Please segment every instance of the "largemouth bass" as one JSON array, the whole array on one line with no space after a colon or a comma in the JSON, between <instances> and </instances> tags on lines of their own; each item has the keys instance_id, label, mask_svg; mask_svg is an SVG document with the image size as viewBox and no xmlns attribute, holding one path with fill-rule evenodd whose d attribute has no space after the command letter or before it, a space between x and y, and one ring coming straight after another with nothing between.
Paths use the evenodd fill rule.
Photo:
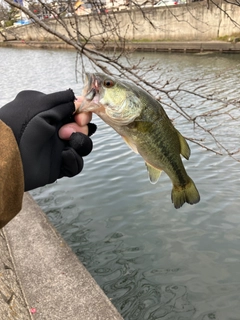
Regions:
<instances>
[{"instance_id":1,"label":"largemouth bass","mask_svg":"<svg viewBox=\"0 0 240 320\"><path fill-rule=\"evenodd\" d=\"M175 208L179 208L186 202L190 204L195 204L199 202L200 196L198 191L193 181L187 174L182 161L180 154L188 160L190 156L190 149L185 139L174 126L159 102L146 92L132 83L116 79L107 75L99 73L87 73L83 92L84 100L78 112L86 112L90 111L96 114L119 134L120 134L130 148L135 152L141 155L145 161L151 183L156 183L158 180L162 171L166 173L171 180L173 185L171 198Z\"/></svg>"}]
</instances>

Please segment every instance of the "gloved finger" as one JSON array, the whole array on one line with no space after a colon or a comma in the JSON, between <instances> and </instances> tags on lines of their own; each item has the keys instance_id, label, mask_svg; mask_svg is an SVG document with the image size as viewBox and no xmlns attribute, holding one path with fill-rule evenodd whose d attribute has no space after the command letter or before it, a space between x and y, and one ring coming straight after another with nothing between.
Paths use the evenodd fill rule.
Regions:
<instances>
[{"instance_id":1,"label":"gloved finger","mask_svg":"<svg viewBox=\"0 0 240 320\"><path fill-rule=\"evenodd\" d=\"M45 118L46 121L53 124L57 123L62 125L65 123L73 122L73 113L75 109L74 104L74 102L66 102L68 103L61 104L54 107L44 112L39 114L40 117Z\"/></svg>"},{"instance_id":2,"label":"gloved finger","mask_svg":"<svg viewBox=\"0 0 240 320\"><path fill-rule=\"evenodd\" d=\"M49 94L45 94L43 98L42 97L42 102L50 107L55 107L53 106L61 105L66 103L73 102L73 104L75 100L75 96L72 90L70 89L67 90L56 92ZM74 109L75 111L75 107L74 105Z\"/></svg>"},{"instance_id":3,"label":"gloved finger","mask_svg":"<svg viewBox=\"0 0 240 320\"><path fill-rule=\"evenodd\" d=\"M15 135L20 131L21 131L21 127L27 124L29 120L33 118L36 114L44 110L44 106L40 103L39 103L44 95L43 93L36 91L28 90L19 92L15 99L4 106L0 110L0 118L14 131Z\"/></svg>"},{"instance_id":4,"label":"gloved finger","mask_svg":"<svg viewBox=\"0 0 240 320\"><path fill-rule=\"evenodd\" d=\"M45 96L47 95L43 93L42 92L34 90L24 90L18 93L13 101L23 104L21 103L33 104L34 106L34 102L37 102Z\"/></svg>"},{"instance_id":5,"label":"gloved finger","mask_svg":"<svg viewBox=\"0 0 240 320\"><path fill-rule=\"evenodd\" d=\"M95 133L97 129L97 125L93 123L89 123L87 124L88 128L88 135L89 137Z\"/></svg>"},{"instance_id":6,"label":"gloved finger","mask_svg":"<svg viewBox=\"0 0 240 320\"><path fill-rule=\"evenodd\" d=\"M69 146L75 150L80 156L86 156L91 152L93 147L92 140L87 136L82 133L77 132L72 134L69 141Z\"/></svg>"},{"instance_id":7,"label":"gloved finger","mask_svg":"<svg viewBox=\"0 0 240 320\"><path fill-rule=\"evenodd\" d=\"M72 148L68 148L62 151L62 162L60 174L59 178L66 176L67 177L72 177L76 175L82 171L84 163L82 157Z\"/></svg>"},{"instance_id":8,"label":"gloved finger","mask_svg":"<svg viewBox=\"0 0 240 320\"><path fill-rule=\"evenodd\" d=\"M15 136L18 136L23 126L27 125L29 121L37 115L42 112L46 112L50 109L59 105L56 103L60 103L59 108L59 112L57 108L56 114L60 113L60 121L61 120L73 114L75 110L74 101L74 93L70 90L64 91L47 95L41 92L37 91L30 90L26 90L20 92L13 101L10 102L1 108L0 117L14 132ZM57 120L59 121L58 117Z\"/></svg>"}]
</instances>

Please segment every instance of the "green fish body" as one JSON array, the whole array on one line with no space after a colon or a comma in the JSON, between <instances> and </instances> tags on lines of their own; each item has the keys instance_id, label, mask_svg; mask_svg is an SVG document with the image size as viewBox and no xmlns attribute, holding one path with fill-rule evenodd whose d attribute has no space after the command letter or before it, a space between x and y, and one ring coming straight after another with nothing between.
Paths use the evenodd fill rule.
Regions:
<instances>
[{"instance_id":1,"label":"green fish body","mask_svg":"<svg viewBox=\"0 0 240 320\"><path fill-rule=\"evenodd\" d=\"M80 108L79 112L94 112L123 137L125 141L133 151L140 154L145 161L148 171L151 183L156 183L158 180L162 171L166 173L172 181L173 187L171 195L175 208L179 208L186 202L190 204L194 204L200 201L200 195L193 181L187 174L182 161L180 154L189 160L190 155L190 149L185 139L173 125L160 103L146 92L132 83L116 79L107 75L99 73L89 74L88 72L85 86L83 92L85 99Z\"/></svg>"}]
</instances>

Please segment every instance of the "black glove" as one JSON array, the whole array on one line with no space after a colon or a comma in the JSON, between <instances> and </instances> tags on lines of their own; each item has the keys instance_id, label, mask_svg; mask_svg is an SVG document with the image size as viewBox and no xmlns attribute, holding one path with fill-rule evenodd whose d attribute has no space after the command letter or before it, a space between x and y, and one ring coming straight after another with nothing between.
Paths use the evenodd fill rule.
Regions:
<instances>
[{"instance_id":1,"label":"black glove","mask_svg":"<svg viewBox=\"0 0 240 320\"><path fill-rule=\"evenodd\" d=\"M74 101L75 99L73 91L69 90L50 94L46 94L36 91L23 91L19 93L13 101L0 108L0 119L8 125L12 129L18 144L20 151L23 165L25 184L25 191L27 191L51 183L64 176L71 177L81 172L83 165L83 161L82 157L88 155L92 149L92 140L87 136L81 133L73 133L68 141L59 138L58 133L61 126L74 121L73 114L75 110ZM89 124L89 135L96 131L96 126L93 124Z\"/></svg>"}]
</instances>

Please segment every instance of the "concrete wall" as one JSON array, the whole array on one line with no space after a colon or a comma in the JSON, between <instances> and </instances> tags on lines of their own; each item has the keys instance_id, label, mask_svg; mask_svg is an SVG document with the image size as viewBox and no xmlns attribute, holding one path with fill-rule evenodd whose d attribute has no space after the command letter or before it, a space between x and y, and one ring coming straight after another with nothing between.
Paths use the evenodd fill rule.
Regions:
<instances>
[{"instance_id":1,"label":"concrete wall","mask_svg":"<svg viewBox=\"0 0 240 320\"><path fill-rule=\"evenodd\" d=\"M130 40L149 40L154 41L173 40L191 41L195 40L204 41L213 40L220 36L231 35L235 33L240 33L239 25L240 23L240 7L225 3L219 3L220 8L212 4L208 7L206 0L197 2L186 5L179 5L166 8L161 7L157 8L144 8L144 16L141 10L124 11L112 13L105 15L91 15L79 17L77 27L74 21L69 19L65 21L67 26L73 37L76 37L76 30L80 30L81 34L93 41L101 38L103 34L107 35L113 39L121 37ZM19 39L30 40L57 40L54 36L48 33L42 27L32 25L9 29L7 37L9 40L14 37L9 32L13 32L12 34L17 31ZM66 35L65 29L54 20L47 22L50 27L62 34Z\"/></svg>"}]
</instances>

